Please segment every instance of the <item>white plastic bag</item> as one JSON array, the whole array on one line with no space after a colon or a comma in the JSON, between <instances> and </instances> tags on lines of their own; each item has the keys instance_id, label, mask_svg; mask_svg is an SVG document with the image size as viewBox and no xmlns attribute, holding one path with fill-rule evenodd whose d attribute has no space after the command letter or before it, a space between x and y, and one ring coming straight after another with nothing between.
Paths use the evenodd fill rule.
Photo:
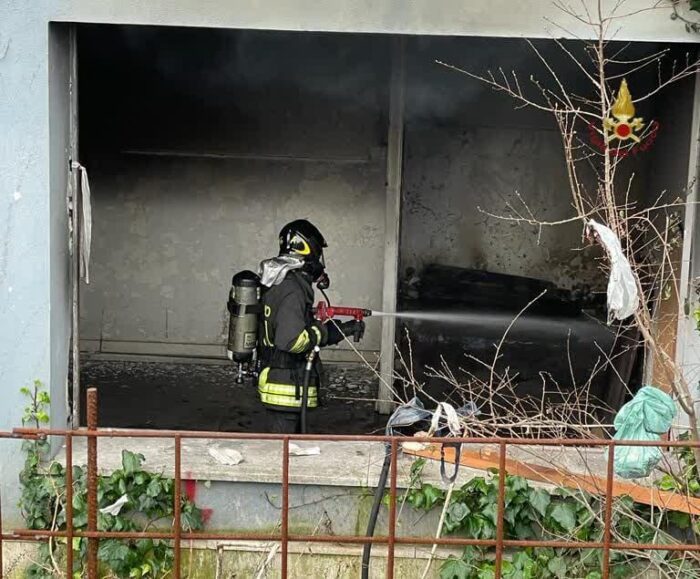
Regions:
<instances>
[{"instance_id":1,"label":"white plastic bag","mask_svg":"<svg viewBox=\"0 0 700 579\"><path fill-rule=\"evenodd\" d=\"M291 456L311 456L320 455L321 451L319 446L308 446L302 447L293 443L289 443L289 452Z\"/></svg>"},{"instance_id":2,"label":"white plastic bag","mask_svg":"<svg viewBox=\"0 0 700 579\"><path fill-rule=\"evenodd\" d=\"M591 219L587 225L595 231L599 240L606 250L610 263L610 276L607 289L608 314L609 322L613 319L623 320L633 315L639 304L638 290L634 275L628 260L623 251L619 239L611 229Z\"/></svg>"},{"instance_id":3,"label":"white plastic bag","mask_svg":"<svg viewBox=\"0 0 700 579\"><path fill-rule=\"evenodd\" d=\"M462 426L456 411L451 404L444 402L439 402L431 420L430 433L431 437L438 429L444 411L447 424L451 434L454 436L461 436Z\"/></svg>"},{"instance_id":4,"label":"white plastic bag","mask_svg":"<svg viewBox=\"0 0 700 579\"><path fill-rule=\"evenodd\" d=\"M222 448L214 446L209 448L208 451L209 455L222 465L234 466L244 461L243 455L237 450L229 448Z\"/></svg>"},{"instance_id":5,"label":"white plastic bag","mask_svg":"<svg viewBox=\"0 0 700 579\"><path fill-rule=\"evenodd\" d=\"M108 514L114 516L118 516L122 508L128 501L128 496L125 494L112 504L100 509L100 513L104 514Z\"/></svg>"}]
</instances>

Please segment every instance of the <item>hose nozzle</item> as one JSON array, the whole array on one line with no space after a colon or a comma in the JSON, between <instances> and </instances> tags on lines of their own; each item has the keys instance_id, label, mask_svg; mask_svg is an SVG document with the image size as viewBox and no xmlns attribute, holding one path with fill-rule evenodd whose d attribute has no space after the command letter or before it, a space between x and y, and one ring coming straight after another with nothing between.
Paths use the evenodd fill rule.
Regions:
<instances>
[{"instance_id":1,"label":"hose nozzle","mask_svg":"<svg viewBox=\"0 0 700 579\"><path fill-rule=\"evenodd\" d=\"M372 315L372 310L363 308L336 306L329 306L325 301L320 301L314 309L314 313L319 321L326 321L337 316L344 317L349 317L353 318L357 321L362 321L364 318Z\"/></svg>"}]
</instances>

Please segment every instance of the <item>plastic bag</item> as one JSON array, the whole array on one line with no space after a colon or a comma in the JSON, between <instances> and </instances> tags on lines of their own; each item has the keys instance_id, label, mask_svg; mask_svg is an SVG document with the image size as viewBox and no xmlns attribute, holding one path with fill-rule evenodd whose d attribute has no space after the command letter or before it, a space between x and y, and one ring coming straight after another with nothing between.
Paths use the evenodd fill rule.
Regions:
<instances>
[{"instance_id":1,"label":"plastic bag","mask_svg":"<svg viewBox=\"0 0 700 579\"><path fill-rule=\"evenodd\" d=\"M387 422L386 429L386 435L391 436L396 434L395 429L411 426L422 421L429 422L432 415L431 411L427 411L419 398L415 397L408 402L398 407L392 414Z\"/></svg>"},{"instance_id":2,"label":"plastic bag","mask_svg":"<svg viewBox=\"0 0 700 579\"><path fill-rule=\"evenodd\" d=\"M610 276L607 289L607 295L609 318L613 317L618 320L623 320L635 313L639 303L639 299L637 285L629 262L622 249L621 243L615 233L607 227L591 219L588 224L595 232L599 240L606 250L610 263Z\"/></svg>"},{"instance_id":3,"label":"plastic bag","mask_svg":"<svg viewBox=\"0 0 700 579\"><path fill-rule=\"evenodd\" d=\"M676 404L669 395L654 387L646 386L641 388L632 400L624 405L616 416L614 423L616 431L614 440L627 440L656 441L661 439L661 435L668 431L676 414ZM661 450L657 447L645 447L615 446L614 469L616 474L625 479L647 477L662 458Z\"/></svg>"}]
</instances>

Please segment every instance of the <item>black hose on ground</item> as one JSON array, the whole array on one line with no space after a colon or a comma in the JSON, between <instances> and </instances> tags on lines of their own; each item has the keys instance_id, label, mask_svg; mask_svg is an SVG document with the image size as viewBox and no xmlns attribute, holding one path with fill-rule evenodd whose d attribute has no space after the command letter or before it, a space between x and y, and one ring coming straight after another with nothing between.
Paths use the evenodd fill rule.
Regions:
<instances>
[{"instance_id":1,"label":"black hose on ground","mask_svg":"<svg viewBox=\"0 0 700 579\"><path fill-rule=\"evenodd\" d=\"M372 537L374 534L377 520L388 476L391 463L391 444L385 444L385 456L377 487L375 493L366 533L366 537ZM372 542L364 543L362 559L362 570L361 575L362 579L368 579L369 575L369 570Z\"/></svg>"},{"instance_id":2,"label":"black hose on ground","mask_svg":"<svg viewBox=\"0 0 700 579\"><path fill-rule=\"evenodd\" d=\"M302 434L307 434L307 415L308 395L308 391L310 379L310 370L305 370L302 388L301 410L300 425L300 430Z\"/></svg>"},{"instance_id":3,"label":"black hose on ground","mask_svg":"<svg viewBox=\"0 0 700 579\"><path fill-rule=\"evenodd\" d=\"M320 348L317 345L308 355L303 378L302 389L300 425L301 434L307 434L307 418L308 396L309 387L314 360Z\"/></svg>"}]
</instances>

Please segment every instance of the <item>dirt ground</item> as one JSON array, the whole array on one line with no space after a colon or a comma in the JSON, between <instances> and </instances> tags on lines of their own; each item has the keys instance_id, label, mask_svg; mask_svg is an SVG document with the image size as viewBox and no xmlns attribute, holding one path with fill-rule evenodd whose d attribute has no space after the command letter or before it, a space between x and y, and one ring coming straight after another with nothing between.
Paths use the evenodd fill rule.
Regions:
<instances>
[{"instance_id":1,"label":"dirt ground","mask_svg":"<svg viewBox=\"0 0 700 579\"><path fill-rule=\"evenodd\" d=\"M98 387L98 403L99 425L104 427L263 432L268 428L265 413L258 399L255 385L250 381L240 384L235 384L235 368L229 364L173 363L90 360L83 362L81 377L83 393L88 385ZM309 418L309 430L314 433L363 434L382 432L387 418L375 413L372 400L376 398L377 382L369 369L356 365L326 365L328 387L323 396L323 406L311 412Z\"/></svg>"}]
</instances>

